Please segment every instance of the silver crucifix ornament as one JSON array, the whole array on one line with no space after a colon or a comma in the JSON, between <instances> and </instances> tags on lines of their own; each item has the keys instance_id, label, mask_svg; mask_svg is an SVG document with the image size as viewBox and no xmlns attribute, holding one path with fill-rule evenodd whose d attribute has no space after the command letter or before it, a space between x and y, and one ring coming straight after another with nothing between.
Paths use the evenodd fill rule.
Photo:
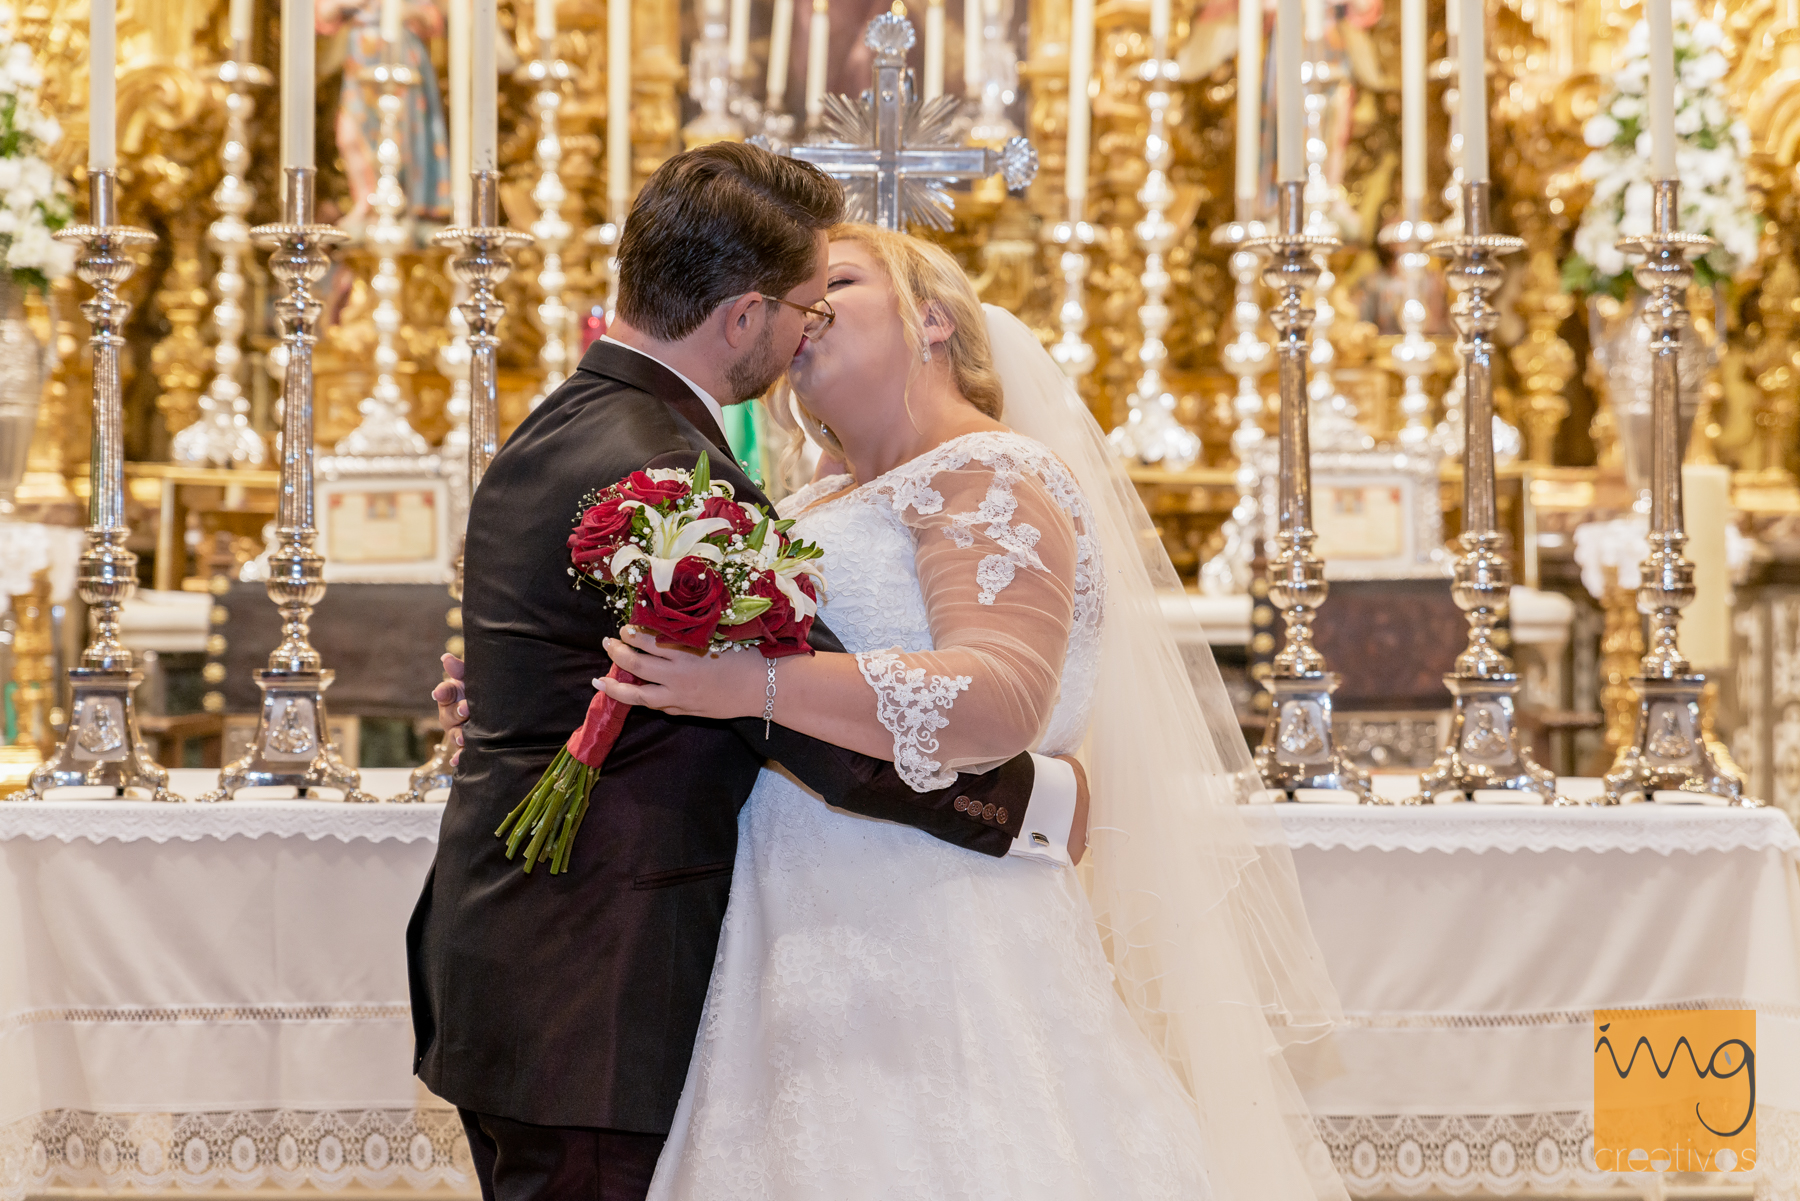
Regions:
<instances>
[{"instance_id":1,"label":"silver crucifix ornament","mask_svg":"<svg viewBox=\"0 0 1800 1201\"><path fill-rule=\"evenodd\" d=\"M948 231L953 226L952 203L946 184L983 179L999 172L1010 191L1021 191L1037 177L1037 152L1024 137L1011 137L998 149L953 144L952 129L961 100L947 94L925 102L916 95L904 61L916 40L911 21L894 11L875 17L865 32L864 43L873 53L873 88L856 100L840 95L825 96L823 117L827 140L824 144L792 146L789 155L815 165L845 184L849 219L900 231L914 223Z\"/></svg>"}]
</instances>

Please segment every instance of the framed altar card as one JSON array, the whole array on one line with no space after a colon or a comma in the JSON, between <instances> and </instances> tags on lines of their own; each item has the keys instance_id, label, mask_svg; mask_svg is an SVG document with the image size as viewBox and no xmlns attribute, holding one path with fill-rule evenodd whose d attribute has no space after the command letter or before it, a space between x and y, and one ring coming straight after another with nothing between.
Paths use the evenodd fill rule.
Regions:
<instances>
[{"instance_id":1,"label":"framed altar card","mask_svg":"<svg viewBox=\"0 0 1800 1201\"><path fill-rule=\"evenodd\" d=\"M1312 456L1312 516L1317 538L1314 550L1325 562L1327 579L1389 579L1442 577L1449 574L1451 559L1444 548L1437 465L1431 457L1401 452L1319 452ZM1277 482L1265 473L1263 484L1265 513L1276 513ZM1270 537L1275 531L1272 518L1265 529Z\"/></svg>"},{"instance_id":2,"label":"framed altar card","mask_svg":"<svg viewBox=\"0 0 1800 1201\"><path fill-rule=\"evenodd\" d=\"M398 583L446 583L451 579L453 549L450 524L451 497L447 480L440 475L410 474L388 476L359 474L319 479L316 485L316 519L320 534L318 548L326 556L326 580L333 582Z\"/></svg>"}]
</instances>

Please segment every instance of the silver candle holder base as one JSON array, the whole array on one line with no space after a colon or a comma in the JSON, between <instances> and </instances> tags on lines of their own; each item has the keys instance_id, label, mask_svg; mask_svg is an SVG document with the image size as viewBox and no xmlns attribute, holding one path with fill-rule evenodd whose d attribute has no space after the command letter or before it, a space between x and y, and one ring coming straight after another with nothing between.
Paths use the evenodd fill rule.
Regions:
<instances>
[{"instance_id":1,"label":"silver candle holder base","mask_svg":"<svg viewBox=\"0 0 1800 1201\"><path fill-rule=\"evenodd\" d=\"M91 634L79 667L68 671L73 697L69 732L47 762L34 771L26 788L7 799L42 800L50 789L62 787L106 788L116 796L136 790L160 802L183 799L167 791L168 772L149 757L140 737L133 697L143 678L119 636L121 605L135 593L137 558L125 545L130 532L125 520L120 355L125 342L121 332L133 306L119 296L119 288L136 270L130 251L155 243L150 231L116 224L115 174L109 170L90 172L90 223L62 229L54 237L84 247L75 273L93 288L93 296L80 307L91 324L93 421L87 542L78 567L78 593L89 607Z\"/></svg>"},{"instance_id":2,"label":"silver candle holder base","mask_svg":"<svg viewBox=\"0 0 1800 1201\"><path fill-rule=\"evenodd\" d=\"M1520 744L1516 722L1517 699L1522 684L1516 675L1486 678L1464 677L1453 674L1444 676L1444 682L1454 698L1450 732L1446 746L1428 770L1421 774L1419 800L1428 802L1444 794L1461 793L1473 800L1475 792L1500 790L1538 795L1545 803L1556 800L1556 774L1533 761Z\"/></svg>"},{"instance_id":3,"label":"silver candle holder base","mask_svg":"<svg viewBox=\"0 0 1800 1201\"><path fill-rule=\"evenodd\" d=\"M263 695L257 730L248 753L222 771L218 790L200 799L211 801L228 799L243 789L253 787L293 787L304 797L310 790L327 789L342 791L345 802L372 803L378 798L361 790L359 772L342 761L337 748L329 739L324 693L336 676L331 670L304 672L267 669L254 672L254 679Z\"/></svg>"},{"instance_id":4,"label":"silver candle holder base","mask_svg":"<svg viewBox=\"0 0 1800 1201\"><path fill-rule=\"evenodd\" d=\"M1279 336L1276 345L1280 392L1277 519L1279 524L1267 573L1270 597L1283 619L1287 637L1266 683L1271 693L1271 718L1254 758L1267 788L1289 794L1312 789L1348 792L1364 803L1376 802L1367 773L1350 761L1333 737L1331 695L1339 683L1313 642L1312 626L1328 592L1323 560L1313 552L1317 535L1312 526L1308 379L1309 333L1317 313L1304 296L1320 277L1319 257L1337 248L1337 238L1307 231L1303 181L1292 180L1279 184L1279 210L1273 233L1243 244L1267 256L1263 280L1279 301L1270 314Z\"/></svg>"},{"instance_id":5,"label":"silver candle holder base","mask_svg":"<svg viewBox=\"0 0 1800 1201\"><path fill-rule=\"evenodd\" d=\"M1696 597L1693 566L1683 554L1686 541L1681 474L1680 351L1683 330L1691 320L1684 301L1693 277L1692 260L1715 245L1711 238L1678 230L1679 181L1668 179L1655 182L1652 234L1623 239L1617 249L1642 259L1633 272L1637 283L1650 297L1642 315L1651 332L1652 390L1649 554L1641 566L1637 608L1648 618L1647 648L1632 684L1640 697L1633 739L1621 748L1612 770L1603 779L1605 804L1654 799L1659 791L1722 798L1729 804L1756 807L1764 803L1744 796L1742 780L1719 763L1703 738L1699 709L1705 675L1694 672L1678 646L1679 615Z\"/></svg>"}]
</instances>

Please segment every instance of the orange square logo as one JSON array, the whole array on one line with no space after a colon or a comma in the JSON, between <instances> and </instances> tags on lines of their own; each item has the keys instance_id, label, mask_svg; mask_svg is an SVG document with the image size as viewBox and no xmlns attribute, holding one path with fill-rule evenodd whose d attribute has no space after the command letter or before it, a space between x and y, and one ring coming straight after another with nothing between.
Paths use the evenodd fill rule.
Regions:
<instances>
[{"instance_id":1,"label":"orange square logo","mask_svg":"<svg viewBox=\"0 0 1800 1201\"><path fill-rule=\"evenodd\" d=\"M1594 1054L1595 1162L1603 1171L1748 1171L1756 1166L1755 1133L1756 1072L1754 1011L1696 1010L1602 1010L1595 1013Z\"/></svg>"}]
</instances>

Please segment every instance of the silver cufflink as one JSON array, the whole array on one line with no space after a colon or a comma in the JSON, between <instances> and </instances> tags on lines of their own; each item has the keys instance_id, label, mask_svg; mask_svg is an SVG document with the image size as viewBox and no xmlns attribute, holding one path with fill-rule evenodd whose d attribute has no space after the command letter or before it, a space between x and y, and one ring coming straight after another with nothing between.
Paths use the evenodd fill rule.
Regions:
<instances>
[{"instance_id":1,"label":"silver cufflink","mask_svg":"<svg viewBox=\"0 0 1800 1201\"><path fill-rule=\"evenodd\" d=\"M1035 845L1044 846L1049 846L1049 838L1040 832L1033 832L1031 837Z\"/></svg>"}]
</instances>

